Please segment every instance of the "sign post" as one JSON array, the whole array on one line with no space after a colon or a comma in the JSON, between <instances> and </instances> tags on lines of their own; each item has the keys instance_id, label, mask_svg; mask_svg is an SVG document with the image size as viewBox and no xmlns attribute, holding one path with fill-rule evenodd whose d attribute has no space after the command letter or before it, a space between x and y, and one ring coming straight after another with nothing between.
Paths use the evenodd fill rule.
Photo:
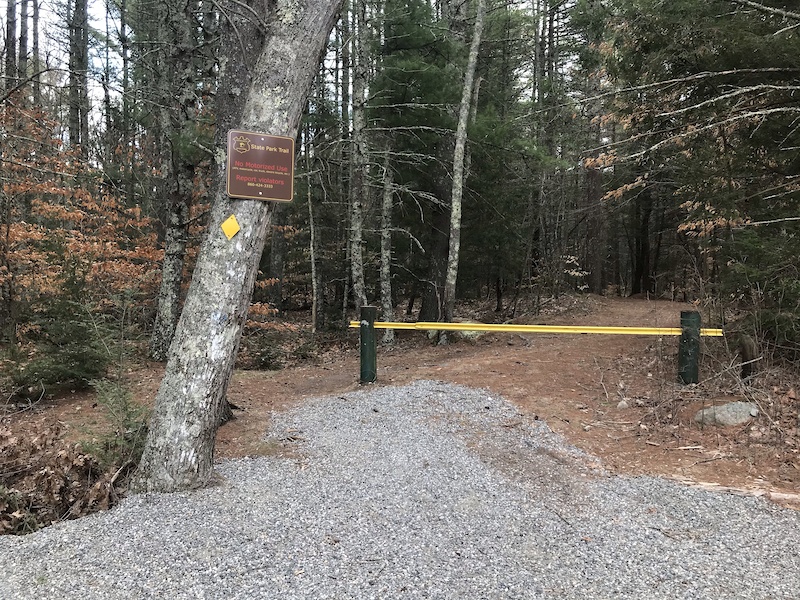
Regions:
<instances>
[{"instance_id":1,"label":"sign post","mask_svg":"<svg viewBox=\"0 0 800 600\"><path fill-rule=\"evenodd\" d=\"M228 135L227 194L234 198L255 199L269 201L291 202L293 196L294 138L236 130L229 130Z\"/></svg>"}]
</instances>

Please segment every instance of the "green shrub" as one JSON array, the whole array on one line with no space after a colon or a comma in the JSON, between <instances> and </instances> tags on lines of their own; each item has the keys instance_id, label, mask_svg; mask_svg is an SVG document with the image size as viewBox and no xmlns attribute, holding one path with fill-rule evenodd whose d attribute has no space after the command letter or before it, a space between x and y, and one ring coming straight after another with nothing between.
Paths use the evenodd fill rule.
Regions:
<instances>
[{"instance_id":1,"label":"green shrub","mask_svg":"<svg viewBox=\"0 0 800 600\"><path fill-rule=\"evenodd\" d=\"M55 295L49 298L40 298L35 306L31 306L27 316L30 332L26 352L18 354L17 365L12 374L13 384L22 389L45 387L57 387L88 388L91 381L103 377L113 358L111 349L114 336L112 329L106 324L105 315L95 314L88 300L88 286L79 265L72 261L66 271Z\"/></svg>"},{"instance_id":2,"label":"green shrub","mask_svg":"<svg viewBox=\"0 0 800 600\"><path fill-rule=\"evenodd\" d=\"M105 410L109 418L110 431L93 442L84 442L80 445L96 459L104 470L117 469L129 474L138 464L142 454L147 433L148 409L133 402L130 391L117 381L102 379L90 382L97 394L96 398L97 404Z\"/></svg>"}]
</instances>

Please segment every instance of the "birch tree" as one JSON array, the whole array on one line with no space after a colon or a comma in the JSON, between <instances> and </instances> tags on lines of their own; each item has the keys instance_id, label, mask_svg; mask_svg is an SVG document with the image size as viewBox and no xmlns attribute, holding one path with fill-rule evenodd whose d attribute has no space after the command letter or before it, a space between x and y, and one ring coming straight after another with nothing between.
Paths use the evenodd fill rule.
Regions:
<instances>
[{"instance_id":1,"label":"birch tree","mask_svg":"<svg viewBox=\"0 0 800 600\"><path fill-rule=\"evenodd\" d=\"M279 0L273 3L231 1L224 5L220 83L217 99L217 138L209 230L201 248L192 281L170 351L164 377L156 397L144 452L132 485L134 491L166 492L200 487L208 483L212 473L214 439L245 321L274 205L256 200L233 199L226 195L225 139L227 131L232 128L264 132L272 135L295 136L321 53L341 5L338 0ZM233 213L242 229L229 241L219 226Z\"/></svg>"},{"instance_id":2,"label":"birch tree","mask_svg":"<svg viewBox=\"0 0 800 600\"><path fill-rule=\"evenodd\" d=\"M366 131L366 99L368 68L366 13L366 0L354 0L355 25L353 39L354 56L353 85L353 119L350 192L350 250L353 297L357 307L367 305L364 270L363 245L363 207L369 190L367 169L368 165Z\"/></svg>"},{"instance_id":3,"label":"birch tree","mask_svg":"<svg viewBox=\"0 0 800 600\"><path fill-rule=\"evenodd\" d=\"M383 168L383 188L381 208L380 271L380 290L383 321L392 321L394 317L391 278L392 246L391 248L392 232L392 213L394 193L394 183L390 157L391 149L387 147ZM384 331L383 342L390 345L394 340L394 330L387 327Z\"/></svg>"},{"instance_id":4,"label":"birch tree","mask_svg":"<svg viewBox=\"0 0 800 600\"><path fill-rule=\"evenodd\" d=\"M452 321L454 309L460 247L463 190L465 178L465 150L467 138L467 127L471 111L470 109L482 32L485 9L485 0L478 0L473 34L465 74L456 133L453 163L453 174L450 219L450 231L446 277L444 291L444 321Z\"/></svg>"}]
</instances>

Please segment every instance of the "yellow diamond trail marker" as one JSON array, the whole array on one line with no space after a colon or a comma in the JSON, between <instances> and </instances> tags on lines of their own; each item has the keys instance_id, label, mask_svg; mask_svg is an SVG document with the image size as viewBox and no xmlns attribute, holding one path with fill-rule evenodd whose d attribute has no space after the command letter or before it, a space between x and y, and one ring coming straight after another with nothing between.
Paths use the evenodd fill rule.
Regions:
<instances>
[{"instance_id":1,"label":"yellow diamond trail marker","mask_svg":"<svg viewBox=\"0 0 800 600\"><path fill-rule=\"evenodd\" d=\"M221 227L228 240L230 240L240 231L240 227L235 215L231 214L222 224Z\"/></svg>"}]
</instances>

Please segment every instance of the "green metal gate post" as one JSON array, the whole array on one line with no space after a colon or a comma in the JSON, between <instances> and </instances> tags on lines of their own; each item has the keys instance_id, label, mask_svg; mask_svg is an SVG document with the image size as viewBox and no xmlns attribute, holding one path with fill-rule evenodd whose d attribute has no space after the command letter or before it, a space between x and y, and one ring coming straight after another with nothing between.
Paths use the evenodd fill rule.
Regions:
<instances>
[{"instance_id":1,"label":"green metal gate post","mask_svg":"<svg viewBox=\"0 0 800 600\"><path fill-rule=\"evenodd\" d=\"M360 334L360 383L362 384L375 382L377 378L377 354L375 328L374 325L377 315L377 307L373 306L361 306Z\"/></svg>"},{"instance_id":2,"label":"green metal gate post","mask_svg":"<svg viewBox=\"0 0 800 600\"><path fill-rule=\"evenodd\" d=\"M680 381L685 384L698 383L699 379L700 331L701 320L700 313L695 311L681 311L681 327L682 331L679 344L678 369L678 376Z\"/></svg>"}]
</instances>

